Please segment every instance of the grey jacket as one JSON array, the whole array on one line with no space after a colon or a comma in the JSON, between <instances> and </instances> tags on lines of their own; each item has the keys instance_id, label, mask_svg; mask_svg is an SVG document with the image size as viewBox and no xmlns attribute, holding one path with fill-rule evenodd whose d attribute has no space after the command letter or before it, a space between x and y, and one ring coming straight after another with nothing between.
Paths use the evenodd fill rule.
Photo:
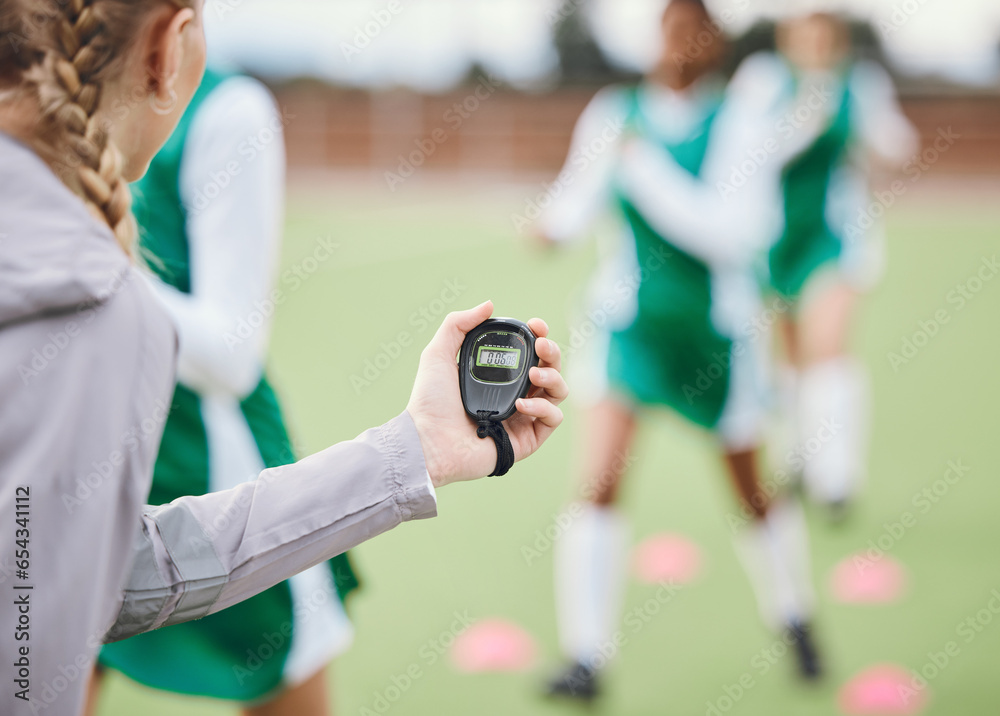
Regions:
<instances>
[{"instance_id":1,"label":"grey jacket","mask_svg":"<svg viewBox=\"0 0 1000 716\"><path fill-rule=\"evenodd\" d=\"M0 132L0 664L0 714L79 714L90 669L100 643L216 612L408 520L435 516L437 506L416 432L408 413L290 466L264 471L256 481L219 493L180 499L163 507L145 507L153 465L173 392L176 337L169 319L109 232L29 149Z\"/></svg>"}]
</instances>

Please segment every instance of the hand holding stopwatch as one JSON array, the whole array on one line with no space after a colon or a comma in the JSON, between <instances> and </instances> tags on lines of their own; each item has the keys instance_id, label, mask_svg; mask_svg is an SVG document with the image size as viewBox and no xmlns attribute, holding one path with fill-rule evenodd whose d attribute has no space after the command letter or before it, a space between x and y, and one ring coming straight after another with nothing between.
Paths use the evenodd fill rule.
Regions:
<instances>
[{"instance_id":1,"label":"hand holding stopwatch","mask_svg":"<svg viewBox=\"0 0 1000 716\"><path fill-rule=\"evenodd\" d=\"M514 463L513 449L502 422L516 412L516 401L526 396L530 388L529 369L539 364L535 350L535 336L524 322L507 318L490 318L466 334L459 357L460 387L462 400L465 410L478 425L477 434L479 438L492 437L497 446L497 464L490 476L500 476L506 473Z\"/></svg>"}]
</instances>

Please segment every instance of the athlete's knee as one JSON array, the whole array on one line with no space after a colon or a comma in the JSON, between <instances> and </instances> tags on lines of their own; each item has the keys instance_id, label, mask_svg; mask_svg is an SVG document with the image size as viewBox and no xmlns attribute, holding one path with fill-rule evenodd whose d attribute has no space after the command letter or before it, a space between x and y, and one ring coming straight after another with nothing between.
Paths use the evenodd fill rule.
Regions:
<instances>
[{"instance_id":1,"label":"athlete's knee","mask_svg":"<svg viewBox=\"0 0 1000 716\"><path fill-rule=\"evenodd\" d=\"M613 504L616 500L620 485L626 471L631 461L626 453L617 454L615 459L609 462L599 471L588 471L584 476L581 492L582 499L595 505L604 506Z\"/></svg>"},{"instance_id":2,"label":"athlete's knee","mask_svg":"<svg viewBox=\"0 0 1000 716\"><path fill-rule=\"evenodd\" d=\"M602 506L609 506L616 502L621 475L613 472L606 472L586 479L581 492L582 499L595 505Z\"/></svg>"},{"instance_id":3,"label":"athlete's knee","mask_svg":"<svg viewBox=\"0 0 1000 716\"><path fill-rule=\"evenodd\" d=\"M750 495L748 499L744 500L745 505L755 520L762 520L766 518L770 502L770 497L762 489Z\"/></svg>"},{"instance_id":4,"label":"athlete's knee","mask_svg":"<svg viewBox=\"0 0 1000 716\"><path fill-rule=\"evenodd\" d=\"M847 286L836 286L821 296L814 299L805 307L802 317L801 335L799 342L801 347L803 363L807 365L831 359L844 354L847 350L851 321L857 300L857 294Z\"/></svg>"}]
</instances>

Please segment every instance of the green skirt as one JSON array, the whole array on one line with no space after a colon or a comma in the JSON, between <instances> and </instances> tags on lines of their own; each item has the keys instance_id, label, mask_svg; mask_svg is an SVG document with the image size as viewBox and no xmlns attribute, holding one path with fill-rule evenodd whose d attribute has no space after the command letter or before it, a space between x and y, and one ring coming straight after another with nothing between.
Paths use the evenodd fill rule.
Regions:
<instances>
[{"instance_id":1,"label":"green skirt","mask_svg":"<svg viewBox=\"0 0 1000 716\"><path fill-rule=\"evenodd\" d=\"M806 283L821 268L840 259L843 251L843 243L831 232L827 230L808 233L786 233L774 245L769 254L770 286L782 297L793 302L799 299Z\"/></svg>"},{"instance_id":2,"label":"green skirt","mask_svg":"<svg viewBox=\"0 0 1000 716\"><path fill-rule=\"evenodd\" d=\"M721 417L728 398L731 370L733 341L719 333L710 322L709 316L677 315L648 320L637 319L628 328L611 333L608 351L607 370L610 386L643 404L668 406L695 424L711 429L715 428Z\"/></svg>"}]
</instances>

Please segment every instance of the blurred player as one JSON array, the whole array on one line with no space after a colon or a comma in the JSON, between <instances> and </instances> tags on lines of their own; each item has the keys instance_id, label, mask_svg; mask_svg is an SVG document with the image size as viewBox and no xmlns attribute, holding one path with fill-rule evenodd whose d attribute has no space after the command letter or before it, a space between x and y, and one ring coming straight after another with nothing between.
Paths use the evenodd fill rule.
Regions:
<instances>
[{"instance_id":1,"label":"blurred player","mask_svg":"<svg viewBox=\"0 0 1000 716\"><path fill-rule=\"evenodd\" d=\"M849 331L859 294L873 287L883 271L885 252L880 218L885 206L874 207L868 185L871 158L896 169L916 151L916 135L897 104L890 78L877 63L851 61L848 26L834 14L817 13L783 22L777 30L778 56L756 55L745 63L744 74L780 96L778 112L791 127L811 112L827 118L814 140L786 165L783 175L784 228L769 253L770 282L782 308L784 341L789 364L784 376L785 412L792 427L786 439L790 449L778 451L801 467L807 493L839 517L862 483L865 472L869 392L865 370L847 351ZM805 104L796 97L813 98Z\"/></svg>"},{"instance_id":2,"label":"blurred player","mask_svg":"<svg viewBox=\"0 0 1000 716\"><path fill-rule=\"evenodd\" d=\"M278 226L273 203L254 204L233 197L275 145L280 120L241 103L223 142L242 133L243 111L270 124L228 144L244 162L206 141L192 163L223 154L227 162L209 166L210 177L180 178L189 163L150 181L169 195L201 191L213 205L150 208L162 252L159 289L176 315L173 321L134 262L136 225L128 183L140 180L177 125L202 81L205 67L204 3L196 0L2 0L0 15L0 62L0 420L0 514L18 515L22 544L21 578L30 580L30 644L19 647L21 677L0 679L0 700L7 714L18 699L26 712L83 713L88 679L101 644L216 614L405 522L436 516L436 488L495 472L497 448L473 437L462 405L455 358L467 333L492 315L492 301L449 314L421 354L412 390L402 414L358 436L225 490L181 497L163 506L145 505L177 378L199 390L198 411L178 404L178 434L204 450L187 452L189 490L203 489L220 456L285 460L275 403L239 347L261 345L261 329L272 306L245 298L245 280L267 272L246 238ZM567 387L560 373L561 356L543 320L529 319L540 364L527 372L534 389L505 423L515 461L538 450L561 422ZM303 623L319 609L294 614L225 666L245 684L264 669L303 667L314 657L294 659ZM214 302L203 301L203 249L241 278ZM28 596L0 601L0 631L28 634ZM280 197L280 165L266 177L269 189ZM314 699L284 706L292 715L313 710ZM193 292L166 288L187 275ZM280 447L264 448L260 424ZM221 222L214 208L240 205ZM207 234L191 230L202 216L211 227ZM316 587L306 609L325 604ZM280 647L290 636L292 652L285 659ZM149 648L142 659L170 656ZM240 467L227 477L247 478Z\"/></svg>"},{"instance_id":3,"label":"blurred player","mask_svg":"<svg viewBox=\"0 0 1000 716\"><path fill-rule=\"evenodd\" d=\"M226 489L256 477L262 470L295 461L279 402L264 372L272 294L282 230L285 165L281 120L269 92L256 80L209 70L172 137L154 159L145 177L133 186L135 214L140 228L140 249L156 276L150 281L170 313L179 332L178 381L156 464L149 504L164 504L182 496ZM148 686L180 693L208 696L243 703L247 714L293 713L314 716L329 713L324 667L351 644L354 632L341 604L341 596L357 584L345 554L291 578L246 601L198 621L168 627L103 647L98 663Z\"/></svg>"},{"instance_id":4,"label":"blurred player","mask_svg":"<svg viewBox=\"0 0 1000 716\"><path fill-rule=\"evenodd\" d=\"M612 258L602 261L586 313L594 336L575 357L578 370L574 393L587 399L582 512L560 541L555 555L557 606L561 644L571 665L548 685L549 693L589 700L598 694L597 673L617 625L626 576L627 526L614 505L641 407L667 406L716 435L739 497L751 514L737 541L767 624L790 635L803 676L816 677L820 668L809 630L812 608L805 526L796 504L769 500L762 487L756 460L765 408L766 345L745 339L744 329L762 306L753 268L780 227L779 170L786 145L770 134L775 124L766 109L776 98L764 96L738 76L727 92L713 71L724 51L722 38L699 0L672 0L662 16L663 51L656 67L640 86L605 88L587 107L577 125L570 154L557 184L562 188L539 225L539 233L551 244L582 236L602 210L611 208L623 240ZM751 156L764 157L752 166L745 164Z\"/></svg>"}]
</instances>

